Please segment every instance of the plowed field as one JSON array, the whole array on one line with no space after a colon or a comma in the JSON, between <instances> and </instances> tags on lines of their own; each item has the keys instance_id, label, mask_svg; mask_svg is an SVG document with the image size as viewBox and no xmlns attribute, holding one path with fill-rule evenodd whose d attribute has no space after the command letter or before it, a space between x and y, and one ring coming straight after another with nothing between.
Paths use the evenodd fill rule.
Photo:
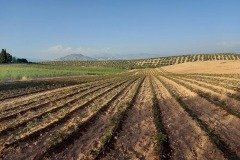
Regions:
<instances>
[{"instance_id":1,"label":"plowed field","mask_svg":"<svg viewBox=\"0 0 240 160\"><path fill-rule=\"evenodd\" d=\"M86 159L146 159L150 160L167 159L179 160L186 159L209 160L239 159L240 155L240 76L236 74L174 74L161 69L144 69L117 75L106 76L80 77L70 82L63 78L46 84L36 80L32 82L19 82L0 85L0 159L7 160L16 160L61 159L65 160Z\"/></svg>"}]
</instances>

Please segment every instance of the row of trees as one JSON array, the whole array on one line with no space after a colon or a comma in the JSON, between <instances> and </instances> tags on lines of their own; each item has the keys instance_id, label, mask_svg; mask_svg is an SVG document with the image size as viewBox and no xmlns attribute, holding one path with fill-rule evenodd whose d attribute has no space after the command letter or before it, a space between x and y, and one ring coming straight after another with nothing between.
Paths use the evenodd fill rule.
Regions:
<instances>
[{"instance_id":1,"label":"row of trees","mask_svg":"<svg viewBox=\"0 0 240 160\"><path fill-rule=\"evenodd\" d=\"M5 51L3 48L0 54L0 63L8 63L12 62L12 55L10 55L10 54L6 52L6 48Z\"/></svg>"},{"instance_id":2,"label":"row of trees","mask_svg":"<svg viewBox=\"0 0 240 160\"><path fill-rule=\"evenodd\" d=\"M1 53L0 54L0 64L3 63L28 63L28 61L26 59L22 58L17 58L12 56L11 54L7 53L6 49L2 49Z\"/></svg>"}]
</instances>

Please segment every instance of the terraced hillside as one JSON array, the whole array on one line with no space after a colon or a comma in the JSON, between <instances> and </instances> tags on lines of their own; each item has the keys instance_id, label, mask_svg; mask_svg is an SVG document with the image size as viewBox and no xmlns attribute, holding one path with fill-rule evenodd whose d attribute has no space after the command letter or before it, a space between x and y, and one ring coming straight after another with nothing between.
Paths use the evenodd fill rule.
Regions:
<instances>
[{"instance_id":1,"label":"terraced hillside","mask_svg":"<svg viewBox=\"0 0 240 160\"><path fill-rule=\"evenodd\" d=\"M146 68L153 67L158 67L170 65L183 63L188 62L204 61L225 60L240 60L240 54L223 53L221 54L200 54L184 55L176 56L164 57L147 59L131 60L118 60L98 61L59 61L45 62L41 62L44 64L59 65L72 66L97 67L117 68L126 69Z\"/></svg>"},{"instance_id":2,"label":"terraced hillside","mask_svg":"<svg viewBox=\"0 0 240 160\"><path fill-rule=\"evenodd\" d=\"M36 89L37 80L29 82L36 85L26 85L22 82L10 83L8 89L1 86L0 109L0 159L22 160L35 159L117 159L204 159L212 160L233 159L240 159L240 77L236 74L221 75L189 74L174 74L160 68L155 69L140 69L127 73L107 76L81 77L73 79L65 79L51 80L55 87L46 87L50 84L41 85Z\"/></svg>"},{"instance_id":3,"label":"terraced hillside","mask_svg":"<svg viewBox=\"0 0 240 160\"><path fill-rule=\"evenodd\" d=\"M171 65L183 63L189 62L206 61L224 60L240 60L240 54L227 54L221 53L223 54L198 54L188 55L176 56L168 57L154 58L138 61L136 65L144 67L143 66L147 67L149 66L154 67Z\"/></svg>"}]
</instances>

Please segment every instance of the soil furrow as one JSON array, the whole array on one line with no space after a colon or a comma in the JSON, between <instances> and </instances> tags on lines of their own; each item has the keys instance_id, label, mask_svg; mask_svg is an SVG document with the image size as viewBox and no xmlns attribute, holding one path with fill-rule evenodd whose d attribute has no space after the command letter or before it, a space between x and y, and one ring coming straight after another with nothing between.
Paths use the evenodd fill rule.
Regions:
<instances>
[{"instance_id":1,"label":"soil furrow","mask_svg":"<svg viewBox=\"0 0 240 160\"><path fill-rule=\"evenodd\" d=\"M117 136L114 150L110 150L106 155L104 159L153 159L158 157L155 151L155 141L154 137L155 137L157 132L154 123L153 115L152 110L152 106L153 104L149 77L145 79L134 104L131 109L127 113L127 117L123 123L122 130Z\"/></svg>"},{"instance_id":2,"label":"soil furrow","mask_svg":"<svg viewBox=\"0 0 240 160\"><path fill-rule=\"evenodd\" d=\"M15 99L16 98L22 98L29 95L30 94L37 94L43 92L51 91L56 89L60 89L64 87L67 87L82 84L89 82L92 82L97 81L100 79L105 79L109 78L107 76L103 77L100 76L92 78L94 77L91 76L84 76L80 77L71 77L73 78L69 80L69 79L65 77L57 78L51 78L51 82L49 78L44 80L40 80L24 81L20 82L22 81L11 83L0 83L0 88L3 89L3 92L1 94L5 96L2 98L0 98L0 102L3 102ZM12 89L9 96L4 90L9 91L7 90L9 89L6 90L5 87L13 89L13 91ZM23 86L21 87L16 89L15 91L15 86ZM37 90L36 88L37 86ZM40 86L40 90L39 88ZM16 92L17 90L17 94Z\"/></svg>"},{"instance_id":3,"label":"soil furrow","mask_svg":"<svg viewBox=\"0 0 240 160\"><path fill-rule=\"evenodd\" d=\"M68 119L64 119L63 123L61 118L61 123L59 123L51 128L51 130L43 135L37 139L36 140L37 136L33 139L34 141L29 144L30 143L25 142L21 144L21 146L25 144L27 144L31 146L26 148L28 149L23 149L21 155L24 156L27 156L23 159L28 159L26 158L30 155L25 155L29 153L30 151L31 156L30 160L31 159L35 156L43 151L45 153L48 148L50 149L54 146L62 142L58 142L58 141L55 136L57 136L56 133L59 134L65 134L63 135L67 137L66 138L71 138L69 131L72 132L71 130L74 129L82 129L74 126L78 128L71 128L71 126L75 123L76 126L77 124L75 121L78 121L79 117L83 126L86 125L82 122L91 123L91 121L88 122L89 119L93 119L99 114L103 112L109 106L105 103L110 103L110 101L114 100L114 97L112 97L112 93L114 93L114 95L118 94L121 89L128 84L124 80L124 82L107 91L106 91L97 97L92 100L91 103L89 100L87 103L84 107L81 108L81 111L86 110L84 111L88 113L85 117L81 117L81 114L76 112L69 115ZM97 103L101 103L99 102L104 102L103 107L101 104L99 107L100 110L96 110L92 107ZM11 154L6 154L11 157ZM11 159L17 159L12 157ZM62 129L66 131L61 131ZM34 145L37 143L39 145ZM61 137L63 138L63 141L65 138ZM57 140L56 142L53 141ZM73 134L75 133L74 131Z\"/></svg>"},{"instance_id":4,"label":"soil furrow","mask_svg":"<svg viewBox=\"0 0 240 160\"><path fill-rule=\"evenodd\" d=\"M48 123L45 122L33 127L34 128L30 128L25 131L27 133L26 135L21 132L23 131L19 131L19 136L16 140L10 137L10 142L5 142L7 147L13 146L20 142L25 141L29 139L32 139L51 129L53 127L63 123L67 121L74 113L78 112L78 110L81 110L88 106L89 104L103 95L116 88L127 82L126 80L118 84L117 84L110 88L105 90L101 93L101 92L96 96L92 97L94 98L89 97L90 99L85 102L81 105L80 106L78 105L68 111L69 110L63 110L60 114L59 112L58 117L53 117L48 120L47 119ZM29 132L29 129L33 130ZM12 134L15 135L16 137L16 134ZM17 130L16 132L18 132Z\"/></svg>"},{"instance_id":5,"label":"soil furrow","mask_svg":"<svg viewBox=\"0 0 240 160\"><path fill-rule=\"evenodd\" d=\"M185 76L195 78L197 77L208 80L219 81L217 82L226 81L235 82L240 83L240 79L228 77L225 77L221 75L205 75L199 74L201 75L187 75Z\"/></svg>"},{"instance_id":6,"label":"soil furrow","mask_svg":"<svg viewBox=\"0 0 240 160\"><path fill-rule=\"evenodd\" d=\"M240 93L233 90L227 87L226 85L222 86L222 85L220 86L213 84L203 81L196 79L185 78L181 77L176 77L179 79L189 82L189 83L193 83L201 87L206 88L213 91L214 92L216 92L220 94L223 94L229 97L229 98L233 98L239 101L240 99Z\"/></svg>"},{"instance_id":7,"label":"soil furrow","mask_svg":"<svg viewBox=\"0 0 240 160\"><path fill-rule=\"evenodd\" d=\"M39 112L35 111L34 111L32 116L31 117L31 113L28 112L26 116L25 118L24 115L19 116L19 119L14 119L14 123L5 123L3 128L5 128L0 131L0 136L4 135L5 134L10 132L8 131L13 131L17 129L18 128L25 126L28 122L34 119L39 119L45 116L47 116L47 114L53 113L58 111L63 108L67 106L72 105L78 101L99 90L109 86L111 85L111 83L102 86L100 85L94 88L93 89L93 90L86 91L86 93L80 93L79 96L76 97L76 96L70 99L62 104L58 105L59 104L54 105L54 107L48 107L47 109L43 109L43 112L38 114L37 113ZM8 120L7 122L9 122Z\"/></svg>"},{"instance_id":8,"label":"soil furrow","mask_svg":"<svg viewBox=\"0 0 240 160\"><path fill-rule=\"evenodd\" d=\"M240 160L240 95L238 74L180 74L169 72L164 68L153 68L135 69L120 74L57 78L44 80L24 81L13 83L0 84L0 139L0 160L40 160L47 159L58 160L89 159L93 160L108 159L126 159L177 160L181 159L206 160L225 159Z\"/></svg>"},{"instance_id":9,"label":"soil furrow","mask_svg":"<svg viewBox=\"0 0 240 160\"><path fill-rule=\"evenodd\" d=\"M3 120L8 120L8 121L13 118L16 118L17 116L21 116L25 113L31 111L37 112L39 108L40 109L43 109L47 107L49 107L49 105L57 101L60 101L69 98L73 97L78 94L87 90L90 90L95 87L100 87L100 86L108 83L101 83L103 84L92 85L91 87L87 88L81 88L77 89L71 93L68 93L68 91L65 91L64 95L60 95L60 97L58 97L56 96L62 93L55 93L55 98L53 97L52 96L50 100L45 98L43 102L40 101L39 100L37 105L29 106L25 106L27 105L22 106L23 109L20 108L20 109L16 111L17 110L11 110L11 112L10 113L2 114L0 118L0 122L5 121Z\"/></svg>"},{"instance_id":10,"label":"soil furrow","mask_svg":"<svg viewBox=\"0 0 240 160\"><path fill-rule=\"evenodd\" d=\"M119 110L120 110L120 113L119 113L112 118L111 121L112 121L108 131L106 132L106 136L104 137L103 135L103 145L100 150L92 150L91 153L96 160L101 159L106 156L104 155L109 152L112 149L114 149L117 135L122 128L122 123L127 116L128 111L132 108L133 105L136 100L136 98L139 93L141 87L145 78L146 77L143 77L138 84L136 89L134 90L133 91L131 98L130 98L131 100L122 106L121 107Z\"/></svg>"},{"instance_id":11,"label":"soil furrow","mask_svg":"<svg viewBox=\"0 0 240 160\"><path fill-rule=\"evenodd\" d=\"M239 101L235 99L227 97L229 96L223 95L222 95L207 88L202 87L192 83L178 79L170 77L170 79L171 79L180 83L189 89L190 89L194 92L198 94L202 97L206 99L210 102L213 103L218 106L227 111L228 113L233 115L239 118L240 118L240 101Z\"/></svg>"},{"instance_id":12,"label":"soil furrow","mask_svg":"<svg viewBox=\"0 0 240 160\"><path fill-rule=\"evenodd\" d=\"M155 124L157 131L158 132L156 138L156 144L157 144L155 149L159 154L159 159L163 160L167 160L171 159L172 155L172 149L170 146L169 140L169 136L167 134L166 128L163 123L163 115L159 105L158 100L157 94L158 94L155 87L156 86L155 82L155 78L154 76L158 74L153 74L155 75L151 77L151 86L153 97L153 112Z\"/></svg>"},{"instance_id":13,"label":"soil furrow","mask_svg":"<svg viewBox=\"0 0 240 160\"><path fill-rule=\"evenodd\" d=\"M218 141L224 141L223 145L225 144L225 148L226 152L230 152L226 154L233 154L234 156L235 152L239 157L240 155L240 123L240 119L239 119L232 115L227 113L226 111L202 98L195 93L182 86L171 80L161 77L161 79L164 83L168 84L169 89L171 89L173 93L177 94L181 99L196 116L197 117L203 122L204 122L211 131L212 132L220 136L217 140Z\"/></svg>"},{"instance_id":14,"label":"soil furrow","mask_svg":"<svg viewBox=\"0 0 240 160\"><path fill-rule=\"evenodd\" d=\"M216 87L223 87L232 90L237 93L239 93L240 91L240 87L239 89L240 82L233 80L224 80L218 79L202 78L201 76L197 77L185 76L180 76L186 78L189 80L189 79L197 81L204 82L208 84L214 85ZM177 75L176 75L176 76L180 77Z\"/></svg>"},{"instance_id":15,"label":"soil furrow","mask_svg":"<svg viewBox=\"0 0 240 160\"><path fill-rule=\"evenodd\" d=\"M50 100L56 96L58 95L62 95L63 93L63 97L66 93L70 92L74 92L76 90L87 88L87 86L90 86L102 83L106 83L112 80L114 78L106 80L101 80L94 82L84 83L82 84L65 87L52 90L53 91L48 91L38 94L33 94L35 95L29 94L27 97L15 100L16 101L9 101L11 102L7 103L8 102L2 103L1 108L2 113L1 114L5 113L8 111L12 111L12 112L19 108L24 107L31 105L37 105L42 101L48 102L48 98L50 98ZM13 103L14 102L16 103Z\"/></svg>"},{"instance_id":16,"label":"soil furrow","mask_svg":"<svg viewBox=\"0 0 240 160\"><path fill-rule=\"evenodd\" d=\"M162 83L157 79L155 79L154 87L157 93L158 102L163 115L162 114L164 126L166 127L167 133L169 137L169 142L172 149L172 155L171 159L213 159L211 160L220 159L225 159L222 152L217 149L215 145L211 143L209 139L205 135L205 133L198 125L178 103L171 95Z\"/></svg>"},{"instance_id":17,"label":"soil furrow","mask_svg":"<svg viewBox=\"0 0 240 160\"><path fill-rule=\"evenodd\" d=\"M73 138L76 140L68 147L64 142L64 147L62 146L57 147L60 148L65 149L62 151L58 149L61 153L56 155L52 155L50 159L68 159L72 158L79 159L89 159L93 156L92 153L102 146L101 139L104 134L110 125L111 124L111 120L119 111L120 113L120 105L122 105L128 101L129 97L131 94L131 90L135 87L136 87L137 82L135 80L135 83L132 83L128 85L125 89L120 92L119 93L117 98L108 105L108 108L104 113L98 114L96 118L91 121L87 122L90 125L86 126L85 126L84 130L80 131L80 133L76 134L76 138ZM69 143L69 139L67 142Z\"/></svg>"}]
</instances>

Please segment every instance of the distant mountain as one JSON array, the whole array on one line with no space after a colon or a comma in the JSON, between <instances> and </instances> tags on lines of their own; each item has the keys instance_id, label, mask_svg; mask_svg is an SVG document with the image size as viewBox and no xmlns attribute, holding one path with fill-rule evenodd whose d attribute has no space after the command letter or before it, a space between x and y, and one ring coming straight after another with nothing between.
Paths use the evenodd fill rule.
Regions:
<instances>
[{"instance_id":1,"label":"distant mountain","mask_svg":"<svg viewBox=\"0 0 240 160\"><path fill-rule=\"evenodd\" d=\"M66 56L65 56L58 59L56 60L65 61L85 61L96 60L96 59L80 54L71 54Z\"/></svg>"},{"instance_id":2,"label":"distant mountain","mask_svg":"<svg viewBox=\"0 0 240 160\"><path fill-rule=\"evenodd\" d=\"M83 61L100 60L121 60L138 59L144 59L148 58L159 57L159 55L155 54L140 53L138 54L108 54L94 55L91 57L86 56L81 54L72 54L62 57L58 59L55 60L59 61ZM93 57L95 58L92 58Z\"/></svg>"},{"instance_id":3,"label":"distant mountain","mask_svg":"<svg viewBox=\"0 0 240 160\"><path fill-rule=\"evenodd\" d=\"M92 56L98 60L122 60L137 59L144 59L151 58L160 57L160 55L158 54L141 53L140 53L136 54L113 54L115 55L111 54L104 54L104 56L100 55L98 55Z\"/></svg>"}]
</instances>

